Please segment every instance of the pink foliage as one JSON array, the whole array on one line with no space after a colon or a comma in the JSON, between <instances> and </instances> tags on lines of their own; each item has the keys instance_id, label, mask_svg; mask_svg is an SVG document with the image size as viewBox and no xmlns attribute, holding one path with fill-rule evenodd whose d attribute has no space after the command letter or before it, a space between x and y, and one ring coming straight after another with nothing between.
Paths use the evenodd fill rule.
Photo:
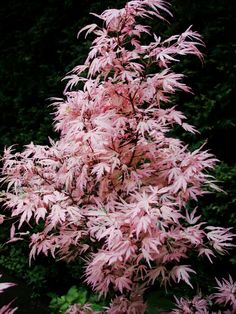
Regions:
<instances>
[{"instance_id":1,"label":"pink foliage","mask_svg":"<svg viewBox=\"0 0 236 314\"><path fill-rule=\"evenodd\" d=\"M170 313L173 314L208 314L209 312L209 306L207 300L205 299L200 295L201 296L195 296L192 300L181 298L178 300L176 297L176 302L177 308Z\"/></svg>"},{"instance_id":2,"label":"pink foliage","mask_svg":"<svg viewBox=\"0 0 236 314\"><path fill-rule=\"evenodd\" d=\"M176 297L176 306L178 307L171 312L173 314L206 314L210 313L215 314L219 313L232 314L236 312L236 283L229 275L229 280L223 279L222 282L216 279L218 285L214 288L218 290L217 294L216 292L204 298L200 295L195 296L192 300L183 298L177 299ZM215 312L210 310L210 305L212 304L212 300L217 306L217 304L225 306L227 305L227 309L224 310L224 312L219 311Z\"/></svg>"},{"instance_id":3,"label":"pink foliage","mask_svg":"<svg viewBox=\"0 0 236 314\"><path fill-rule=\"evenodd\" d=\"M233 236L229 229L208 226L199 221L201 214L187 210L186 205L191 199L196 201L211 188L215 188L214 179L208 172L216 163L214 156L201 148L191 152L181 140L170 136L170 131L177 125L189 132L196 133L194 127L188 124L183 113L176 109L176 105L168 106L171 96L177 91L191 92L190 88L183 82L183 75L172 71L172 65L185 55L195 55L202 59L199 47L203 45L200 35L189 27L184 33L163 40L151 32L150 27L137 23L142 18L162 18L161 11L170 14L166 2L161 0L135 0L127 3L123 10L110 9L96 16L103 21L103 27L93 23L80 30L96 35L84 65L77 65L64 79L68 80L63 98L54 98L55 116L55 129L60 132L60 138L55 142L51 140L49 146L28 144L22 153L13 152L12 148L7 148L4 153L2 174L8 187L2 197L6 207L16 219L11 234L12 241L22 238L21 226L30 231L32 226L44 221L44 230L30 235L30 260L40 253L58 255L70 261L81 255L86 257L85 281L98 293L105 296L111 292L115 296L107 313L144 313L146 306L143 300L144 291L156 281L165 286L175 283L184 282L192 287L190 277L195 271L185 262L191 252L205 256L211 261L216 252L223 253L230 247ZM141 40L143 34L152 35L152 42L143 45ZM77 84L84 87L76 90ZM204 301L196 299L199 304Z\"/></svg>"},{"instance_id":4,"label":"pink foliage","mask_svg":"<svg viewBox=\"0 0 236 314\"><path fill-rule=\"evenodd\" d=\"M14 314L16 312L17 308L11 308L11 303L13 302L8 303L10 304L5 305L0 308L0 314ZM4 292L7 289L13 286L15 286L15 284L13 283L7 282L3 282L5 283L0 283L0 294ZM2 276L3 275L0 275L0 279Z\"/></svg>"},{"instance_id":5,"label":"pink foliage","mask_svg":"<svg viewBox=\"0 0 236 314\"><path fill-rule=\"evenodd\" d=\"M216 279L218 286L214 287L219 291L211 295L211 299L216 300L214 301L218 304L222 304L224 305L229 304L233 313L235 313L236 311L236 282L234 282L231 276L229 276L229 280L223 279L222 278L222 282Z\"/></svg>"},{"instance_id":6,"label":"pink foliage","mask_svg":"<svg viewBox=\"0 0 236 314\"><path fill-rule=\"evenodd\" d=\"M67 310L65 314L94 314L101 313L93 310L92 309L89 304L79 305L80 304L75 304L73 305Z\"/></svg>"}]
</instances>

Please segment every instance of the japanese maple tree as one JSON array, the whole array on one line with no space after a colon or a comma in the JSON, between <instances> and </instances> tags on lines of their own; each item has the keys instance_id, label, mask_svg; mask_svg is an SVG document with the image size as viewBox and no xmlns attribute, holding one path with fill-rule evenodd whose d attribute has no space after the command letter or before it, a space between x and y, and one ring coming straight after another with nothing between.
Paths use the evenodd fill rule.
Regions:
<instances>
[{"instance_id":1,"label":"japanese maple tree","mask_svg":"<svg viewBox=\"0 0 236 314\"><path fill-rule=\"evenodd\" d=\"M86 259L85 282L101 295L111 297L111 303L106 313L145 313L144 292L155 282L166 288L175 283L184 282L192 288L191 274L197 273L188 262L190 254L207 257L212 264L216 252L225 253L231 246L233 235L228 228L208 226L201 221L201 213L186 207L190 200L197 202L199 197L216 188L215 180L208 172L216 163L214 156L201 148L191 152L187 145L170 133L177 125L187 132L196 133L195 128L186 122L186 117L171 100L176 91L191 92L190 88L183 82L184 75L173 71L172 66L184 55L195 55L202 60L202 54L199 49L203 44L201 36L190 27L182 34L163 39L152 32L150 27L143 23L149 18L164 19L161 14L170 15L167 2L160 0L135 0L127 3L123 9L108 9L100 15L93 14L102 21L102 27L92 23L81 30L96 35L84 64L76 66L66 77L68 81L62 98L54 98L55 116L55 128L60 134L58 141L50 141L50 146L28 144L22 152L14 152L12 148L7 148L4 152L2 174L7 187L2 196L6 207L15 219L11 232L11 241L22 238L27 229L30 234L30 260L40 253L56 255L69 261L81 256ZM189 304L189 300L179 299L177 305L181 314L181 307ZM42 231L33 234L32 227L40 223ZM194 303L199 302L208 309L197 295ZM148 44L147 37L152 39Z\"/></svg>"}]
</instances>

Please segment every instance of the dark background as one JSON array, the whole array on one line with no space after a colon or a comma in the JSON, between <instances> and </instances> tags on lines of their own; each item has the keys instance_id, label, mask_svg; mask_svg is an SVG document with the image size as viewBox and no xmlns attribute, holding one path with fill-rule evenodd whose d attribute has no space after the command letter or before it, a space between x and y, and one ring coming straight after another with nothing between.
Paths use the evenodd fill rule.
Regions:
<instances>
[{"instance_id":1,"label":"dark background","mask_svg":"<svg viewBox=\"0 0 236 314\"><path fill-rule=\"evenodd\" d=\"M49 97L61 97L64 84L61 80L75 65L84 63L90 44L90 40L76 39L79 29L87 24L94 22L94 18L89 12L101 13L105 9L113 7L120 8L126 1L53 0L7 0L0 3L0 147L1 155L4 147L17 143L19 150L30 141L39 144L48 144L48 136L55 138L59 136L53 132L52 121L53 117ZM185 58L176 66L176 70L187 75L186 81L193 89L194 95L177 95L175 101L189 119L189 123L194 124L201 133L197 136L181 135L194 149L207 140L206 146L221 160L213 173L217 178L225 192L213 194L200 201L199 206L205 219L211 224L236 227L235 207L236 203L236 159L235 155L236 141L236 117L235 113L236 85L236 42L235 38L236 0L171 0L173 17L168 19L172 24L161 24L156 21L152 22L155 32L163 37L183 31L190 25L202 35L206 46L203 50L205 57L204 65L192 58ZM30 274L27 269L27 247L21 244L0 248L0 265L11 275L31 287L36 297L41 295L47 290L57 290L54 286L63 286L65 291L76 280L75 271L70 274L68 268L61 265L51 266L43 259L33 266ZM220 258L215 267L215 272L220 275L233 270L236 263L235 253L225 259ZM1 229L0 238L3 243L8 236L6 226ZM208 269L203 267L202 276L203 281L209 274Z\"/></svg>"},{"instance_id":2,"label":"dark background","mask_svg":"<svg viewBox=\"0 0 236 314\"><path fill-rule=\"evenodd\" d=\"M1 116L0 125L0 147L16 143L23 145L31 141L38 143L47 143L47 135L52 135L51 118L48 98L54 96L60 96L64 85L60 82L64 75L76 65L83 62L89 47L89 41L76 39L77 32L83 26L94 21L89 12L100 12L109 7L121 7L125 1L115 1L43 0L34 1L26 0L9 0L1 3L0 10L0 101ZM202 138L207 138L213 151L220 159L232 164L235 160L234 154L232 150L235 128L234 102L235 96L235 63L236 43L234 34L236 14L236 5L234 0L223 1L219 0L171 0L174 17L169 19L171 26L153 21L154 29L157 33L164 36L169 33L177 33L186 29L189 25L193 24L193 28L201 33L206 44L205 55L205 64L201 68L201 64L192 59L185 59L178 68L189 76L189 82L193 88L196 96L190 97L181 104L180 109L189 114L190 122L194 123L202 132Z\"/></svg>"}]
</instances>

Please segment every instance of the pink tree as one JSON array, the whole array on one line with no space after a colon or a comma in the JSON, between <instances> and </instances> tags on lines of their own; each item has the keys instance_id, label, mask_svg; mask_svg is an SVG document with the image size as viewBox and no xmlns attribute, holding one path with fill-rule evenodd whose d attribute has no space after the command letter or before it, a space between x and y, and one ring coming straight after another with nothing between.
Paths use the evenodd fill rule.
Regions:
<instances>
[{"instance_id":1,"label":"pink tree","mask_svg":"<svg viewBox=\"0 0 236 314\"><path fill-rule=\"evenodd\" d=\"M70 261L80 256L86 256L85 282L101 295L113 295L108 313L144 313L146 308L143 296L146 289L156 282L165 287L183 281L192 288L190 275L197 272L188 264L189 253L195 252L199 256L206 256L211 263L216 252L223 253L230 247L233 236L229 229L209 226L200 221L201 216L196 210L187 210L186 206L190 200L196 201L211 188L215 189L214 179L207 170L213 168L216 160L209 152L198 149L190 152L187 145L177 138L171 137L170 133L177 124L190 133L196 132L193 126L188 124L183 113L170 104L171 97L177 91L191 92L190 88L183 83L183 74L173 73L172 66L183 55L195 55L202 59L199 47L203 45L200 35L189 27L184 33L163 40L152 32L149 26L139 23L142 19L153 18L163 19L161 13L170 14L167 4L162 0L135 0L127 3L124 9L112 9L95 16L102 20L102 28L95 24L88 25L81 30L96 35L84 65L77 65L66 78L68 82L63 97L54 99L55 113L55 129L61 133L58 141L51 141L49 146L29 144L22 153L13 152L12 148L5 149L3 160L3 180L8 186L2 197L6 207L15 219L11 232L11 241L22 237L21 227L30 232L30 260L40 253L58 255ZM44 221L43 231L32 234L32 226ZM142 44L143 34L150 35L151 43Z\"/></svg>"}]
</instances>

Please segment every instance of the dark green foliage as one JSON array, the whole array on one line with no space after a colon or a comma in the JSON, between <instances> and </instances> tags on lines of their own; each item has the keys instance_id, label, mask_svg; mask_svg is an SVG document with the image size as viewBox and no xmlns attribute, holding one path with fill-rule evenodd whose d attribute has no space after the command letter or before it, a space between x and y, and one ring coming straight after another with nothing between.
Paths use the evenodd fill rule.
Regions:
<instances>
[{"instance_id":1,"label":"dark green foliage","mask_svg":"<svg viewBox=\"0 0 236 314\"><path fill-rule=\"evenodd\" d=\"M29 251L27 245L24 243L19 243L17 244L5 245L0 248L0 268L4 271L2 272L13 276L17 279L23 281L27 286L31 288L31 298L35 298L40 296L40 294L44 292L45 288L54 277L55 279L58 268L57 266L44 263L35 263L31 266L29 266L28 251Z\"/></svg>"},{"instance_id":2,"label":"dark green foliage","mask_svg":"<svg viewBox=\"0 0 236 314\"><path fill-rule=\"evenodd\" d=\"M218 185L222 186L224 191L215 193L211 195L207 198L205 202L206 206L203 209L203 215L205 220L214 225L219 225L227 227L234 227L235 229L236 223L236 216L235 212L236 204L236 165L229 166L225 163L221 162L216 168L215 173L216 177L219 181Z\"/></svg>"},{"instance_id":3,"label":"dark green foliage","mask_svg":"<svg viewBox=\"0 0 236 314\"><path fill-rule=\"evenodd\" d=\"M91 308L95 311L103 310L102 309L105 305L105 303L100 300L99 300L98 296L94 294L90 294L85 288L77 288L76 286L72 286L65 295L59 296L57 294L53 293L49 293L50 298L51 296L51 301L49 307L50 308L52 313L59 314L64 314L69 307L74 304L78 304L82 305L86 304L86 303L91 305Z\"/></svg>"},{"instance_id":4,"label":"dark green foliage","mask_svg":"<svg viewBox=\"0 0 236 314\"><path fill-rule=\"evenodd\" d=\"M147 300L147 313L150 314L161 314L170 312L170 311L174 306L174 304L169 300L173 299L173 295L171 295L168 293L164 293L163 290L159 291L158 288L156 289L152 289L152 291L148 293Z\"/></svg>"},{"instance_id":5,"label":"dark green foliage","mask_svg":"<svg viewBox=\"0 0 236 314\"><path fill-rule=\"evenodd\" d=\"M1 34L0 47L1 51L0 66L0 108L1 112L0 121L0 148L16 143L21 146L31 141L41 144L47 143L49 136L54 136L52 129L52 117L50 113L53 109L48 107L49 102L45 99L56 96L61 96L64 84L60 83L66 72L70 71L74 66L84 61L86 55L89 49L90 42L82 40L78 41L76 37L79 29L86 24L92 22L92 16L88 15L89 11L100 12L114 3L108 0L102 2L94 0L90 8L90 1L40 0L36 1L20 0L22 1L10 0L1 4L0 13L0 30Z\"/></svg>"},{"instance_id":6,"label":"dark green foliage","mask_svg":"<svg viewBox=\"0 0 236 314\"><path fill-rule=\"evenodd\" d=\"M41 265L36 265L30 268L29 267L28 258L24 251L20 246L12 246L7 250L1 250L0 260L0 264L1 268L4 268L7 273L13 275L18 278L24 280L27 285L33 287L33 291L31 295L32 298L39 296L39 291L43 291L48 273L49 269L46 268Z\"/></svg>"}]
</instances>

